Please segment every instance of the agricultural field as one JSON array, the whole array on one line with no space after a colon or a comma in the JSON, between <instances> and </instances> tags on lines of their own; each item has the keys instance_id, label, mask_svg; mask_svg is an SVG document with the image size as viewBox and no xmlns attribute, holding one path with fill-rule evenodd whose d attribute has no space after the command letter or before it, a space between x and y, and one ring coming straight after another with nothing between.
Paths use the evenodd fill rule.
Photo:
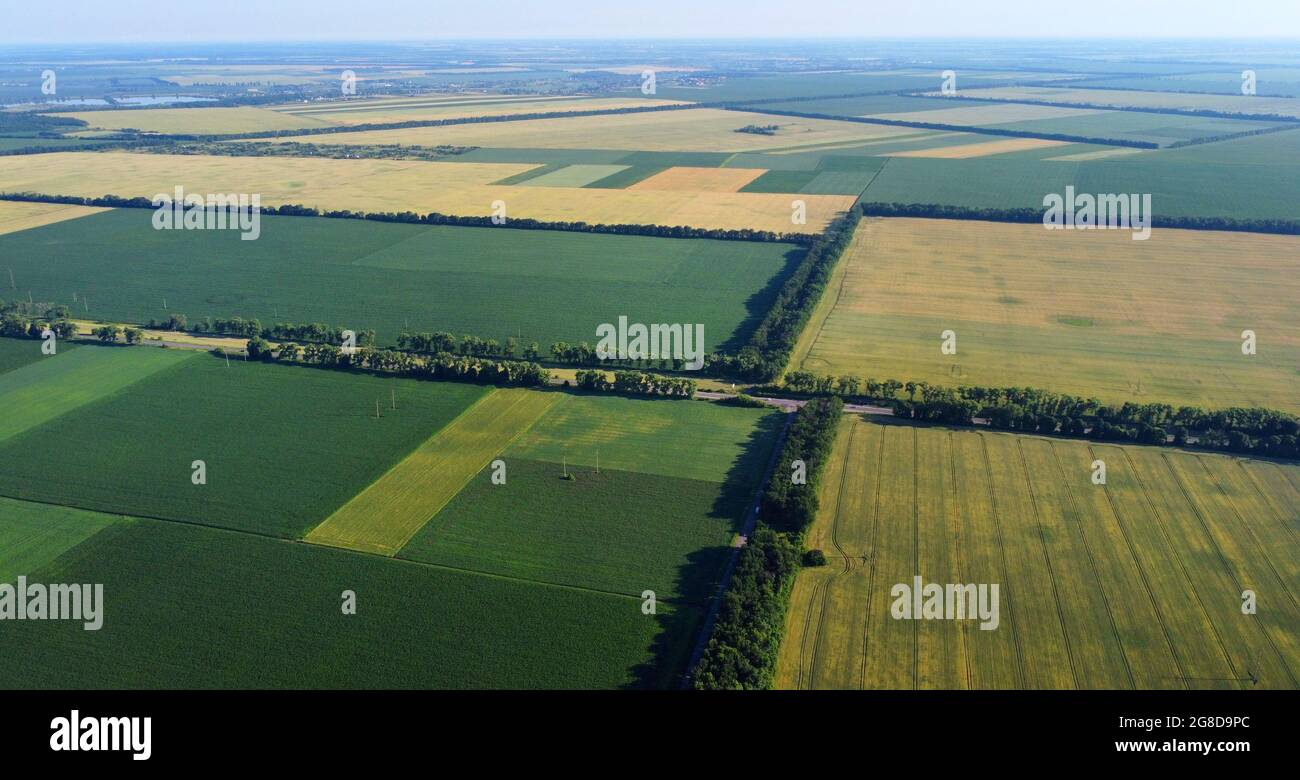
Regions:
<instances>
[{"instance_id":1,"label":"agricultural field","mask_svg":"<svg viewBox=\"0 0 1300 780\"><path fill-rule=\"evenodd\" d=\"M0 583L14 583L17 577L40 569L64 553L120 519L112 516L64 507L0 498Z\"/></svg>"},{"instance_id":2,"label":"agricultural field","mask_svg":"<svg viewBox=\"0 0 1300 780\"><path fill-rule=\"evenodd\" d=\"M41 155L38 166L27 156L0 157L0 192L31 192L97 197L107 194L150 197L158 193L171 193L179 182L189 193L258 193L264 206L294 204L326 210L439 213L461 216L491 216L495 201L506 202L508 217L610 224L655 224L716 229L750 229L780 232L813 232L821 229L853 203L851 195L808 195L806 225L792 225L790 197L778 193L642 192L593 188L551 188L493 185L501 180L535 168L537 164L250 157L70 152Z\"/></svg>"},{"instance_id":3,"label":"agricultural field","mask_svg":"<svg viewBox=\"0 0 1300 780\"><path fill-rule=\"evenodd\" d=\"M59 115L82 120L93 130L118 130L132 129L150 133L214 135L271 131L286 131L329 126L329 122L307 116L296 116L254 107L202 107L197 108L131 109L74 112Z\"/></svg>"},{"instance_id":4,"label":"agricultural field","mask_svg":"<svg viewBox=\"0 0 1300 780\"><path fill-rule=\"evenodd\" d=\"M22 408L24 413L5 417L5 434L0 441L0 495L99 511L197 523L297 539L394 466L486 391L482 387L349 374L295 366L267 366L182 350L85 346L48 360L51 367L70 366L38 382L21 382L29 374L46 368L44 361L3 374L5 408ZM105 379L120 383L126 369L109 370L116 354L137 362L164 362L168 367L111 395ZM75 452L75 457L31 458L31 452ZM203 461L204 484L194 483L195 460ZM76 398L77 405L65 400L77 390L98 400ZM41 400L15 406L24 392ZM77 372L92 361L96 373ZM384 407L381 418L374 415L377 403Z\"/></svg>"},{"instance_id":5,"label":"agricultural field","mask_svg":"<svg viewBox=\"0 0 1300 780\"><path fill-rule=\"evenodd\" d=\"M703 324L707 349L736 346L747 339L803 250L791 244L663 238L570 232L411 225L371 221L297 217L262 217L259 239L245 242L234 230L153 231L150 209L122 209L1 237L0 249L21 288L39 299L77 305L77 316L140 324L181 312L193 321L205 317L257 317L263 324L319 322L360 331L374 329L379 344L392 345L403 331L444 331L500 340L516 337L521 349L536 340L544 353L554 341L596 343L596 327L625 315L633 322L690 322Z\"/></svg>"},{"instance_id":6,"label":"agricultural field","mask_svg":"<svg viewBox=\"0 0 1300 780\"><path fill-rule=\"evenodd\" d=\"M1297 411L1296 366L1300 364L1300 318L1294 305L1300 293L1295 281L1300 265L1300 240L1287 236L1155 229L1148 241L1133 241L1128 231L1049 231L1040 226L945 220L871 219L862 222L791 364L816 373L847 374L954 385L1033 386L1110 402L1160 402L1218 407L1254 405ZM1257 355L1243 356L1241 332L1253 329L1261 343ZM957 334L957 355L940 354L941 333L949 329Z\"/></svg>"},{"instance_id":7,"label":"agricultural field","mask_svg":"<svg viewBox=\"0 0 1300 780\"><path fill-rule=\"evenodd\" d=\"M582 117L544 119L337 133L329 135L329 144L398 144L420 146L456 145L501 148L604 149L685 152L742 152L869 140L901 136L917 132L911 128L775 116L739 111L700 108L694 109ZM750 125L778 127L772 135L736 131ZM283 142L310 141L312 137L285 136L276 140Z\"/></svg>"},{"instance_id":8,"label":"agricultural field","mask_svg":"<svg viewBox=\"0 0 1300 780\"><path fill-rule=\"evenodd\" d=\"M1300 467L1276 463L1145 447L1098 445L1074 440L884 424L853 414L843 420L821 489L821 508L806 544L826 551L828 565L803 570L796 580L777 672L779 688L1107 689L1296 688L1300 683L1300 620L1295 591L1300 569L1295 533ZM894 620L890 589L919 575L925 583L999 584L997 628L982 631L979 620ZM1240 594L1245 587L1257 591L1260 606L1256 615L1242 615ZM1091 463L1099 458L1107 464L1107 484L1092 484Z\"/></svg>"},{"instance_id":9,"label":"agricultural field","mask_svg":"<svg viewBox=\"0 0 1300 780\"><path fill-rule=\"evenodd\" d=\"M274 111L290 116L343 126L369 124L485 117L548 112L568 112L650 107L676 104L681 102L640 98L591 98L587 97L498 95L449 95L433 97L361 99L269 107Z\"/></svg>"},{"instance_id":10,"label":"agricultural field","mask_svg":"<svg viewBox=\"0 0 1300 780\"><path fill-rule=\"evenodd\" d=\"M1300 98L1293 98L1235 95L1231 94L1221 95L1151 91L1092 89L1074 89L1065 87L981 87L963 90L962 97L1016 101L1060 103L1126 108L1172 109L1190 111L1213 111L1247 116L1254 115L1272 115L1300 118Z\"/></svg>"},{"instance_id":11,"label":"agricultural field","mask_svg":"<svg viewBox=\"0 0 1300 780\"><path fill-rule=\"evenodd\" d=\"M130 520L110 526L32 574L39 580L102 583L111 608L100 631L87 633L78 623L28 620L0 631L0 650L9 661L0 670L0 685L10 689L47 688L267 688L422 689L671 687L688 648L682 641L699 622L698 610L663 603L652 617L642 614L639 599L463 572L176 523ZM340 593L354 589L359 605L356 615L340 614Z\"/></svg>"},{"instance_id":12,"label":"agricultural field","mask_svg":"<svg viewBox=\"0 0 1300 780\"><path fill-rule=\"evenodd\" d=\"M14 233L32 228L81 217L100 212L106 209L74 205L7 201L0 201L0 235Z\"/></svg>"}]
</instances>

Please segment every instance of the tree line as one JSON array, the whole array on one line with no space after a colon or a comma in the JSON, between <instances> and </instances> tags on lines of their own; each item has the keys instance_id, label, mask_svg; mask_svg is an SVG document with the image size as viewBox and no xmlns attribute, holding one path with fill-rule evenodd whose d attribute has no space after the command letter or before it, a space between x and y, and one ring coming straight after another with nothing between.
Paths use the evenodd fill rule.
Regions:
<instances>
[{"instance_id":1,"label":"tree line","mask_svg":"<svg viewBox=\"0 0 1300 780\"><path fill-rule=\"evenodd\" d=\"M612 382L604 371L596 370L578 370L575 375L575 384L580 389L603 392L611 392L632 395L678 397L688 399L693 398L697 389L697 381L690 379L665 376L629 370L615 370Z\"/></svg>"},{"instance_id":2,"label":"tree line","mask_svg":"<svg viewBox=\"0 0 1300 780\"><path fill-rule=\"evenodd\" d=\"M1045 212L1043 208L1023 207L1014 208L974 207L939 204L864 202L858 206L864 216L885 217L908 217L1022 223L1041 223ZM1151 226L1161 228L1250 232L1295 235L1300 234L1300 219L1258 218L1242 219L1225 217L1174 216L1156 214L1151 217Z\"/></svg>"},{"instance_id":3,"label":"tree line","mask_svg":"<svg viewBox=\"0 0 1300 780\"><path fill-rule=\"evenodd\" d=\"M1208 109L1188 109L1153 107L1122 106L1097 103L1027 100L985 97L973 97L969 95L951 96L945 99L992 103L1007 103L1048 106L1075 109L1085 108L1112 111L1121 111L1203 117L1246 120L1277 121L1291 123L1300 123L1300 118L1284 114L1230 112ZM1112 87L1071 85L1073 89L1121 89Z\"/></svg>"},{"instance_id":4,"label":"tree line","mask_svg":"<svg viewBox=\"0 0 1300 780\"><path fill-rule=\"evenodd\" d=\"M0 298L0 337L40 339L45 330L49 329L60 339L67 339L76 335L76 326L67 318L71 315L67 306L61 306L48 303L35 303L27 301L18 301L6 302Z\"/></svg>"},{"instance_id":5,"label":"tree line","mask_svg":"<svg viewBox=\"0 0 1300 780\"><path fill-rule=\"evenodd\" d=\"M801 395L842 397L888 405L899 418L954 425L974 425L977 417L990 427L1001 430L1073 436L1095 440L1157 445L1190 446L1234 453L1300 459L1300 418L1283 411L1253 407L1216 409L1155 403L1106 404L1098 400L1033 388L968 386L952 387L933 385L923 381L874 380L849 375L836 377L799 371L785 375L784 390Z\"/></svg>"}]
</instances>

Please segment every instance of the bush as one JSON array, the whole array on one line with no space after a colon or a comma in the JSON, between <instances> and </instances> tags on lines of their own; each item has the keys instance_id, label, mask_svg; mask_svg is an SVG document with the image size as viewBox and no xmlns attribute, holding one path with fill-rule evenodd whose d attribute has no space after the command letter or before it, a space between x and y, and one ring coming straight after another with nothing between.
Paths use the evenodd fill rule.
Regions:
<instances>
[{"instance_id":1,"label":"bush","mask_svg":"<svg viewBox=\"0 0 1300 780\"><path fill-rule=\"evenodd\" d=\"M803 554L802 561L804 566L815 567L827 565L827 559L824 553L821 549L809 549Z\"/></svg>"}]
</instances>

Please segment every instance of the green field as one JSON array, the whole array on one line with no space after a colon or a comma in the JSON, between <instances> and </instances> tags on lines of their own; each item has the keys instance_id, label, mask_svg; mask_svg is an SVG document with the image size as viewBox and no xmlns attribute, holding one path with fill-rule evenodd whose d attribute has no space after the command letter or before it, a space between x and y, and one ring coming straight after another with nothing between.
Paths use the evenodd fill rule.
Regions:
<instances>
[{"instance_id":1,"label":"green field","mask_svg":"<svg viewBox=\"0 0 1300 780\"><path fill-rule=\"evenodd\" d=\"M828 553L828 566L803 570L797 579L778 671L778 688L1297 688L1300 677L1300 614L1295 597L1300 575L1300 470L1292 465L1141 447L1102 446L1079 441L873 423L857 415L844 420L822 488L820 512L807 543ZM890 589L919 575L928 583L999 583L999 627L981 631L973 621L892 619ZM1107 484L1093 485L1090 466L1096 458L1107 463ZM1257 591L1257 615L1242 615L1242 590Z\"/></svg>"},{"instance_id":2,"label":"green field","mask_svg":"<svg viewBox=\"0 0 1300 780\"><path fill-rule=\"evenodd\" d=\"M299 367L226 361L206 355L149 348L84 347L53 360L72 360L79 355L126 354L144 359L183 354L188 361L111 397L64 412L40 426L27 414L12 417L29 430L4 442L0 449L0 495L112 512L179 520L297 538L390 468L486 391L478 386L379 377ZM193 485L191 465L195 459L205 461L207 484ZM398 408L374 418L376 400L387 406L395 394ZM31 457L46 452L63 453L58 457Z\"/></svg>"},{"instance_id":3,"label":"green field","mask_svg":"<svg viewBox=\"0 0 1300 780\"><path fill-rule=\"evenodd\" d=\"M0 631L0 687L11 688L600 688L673 685L699 617L697 610L660 604L657 616L642 615L639 599L517 581L194 526L142 520L113 525L36 573L38 581L103 583L106 606L103 629L93 633L70 621L23 621ZM356 615L341 614L341 593L353 589L357 599Z\"/></svg>"},{"instance_id":4,"label":"green field","mask_svg":"<svg viewBox=\"0 0 1300 780\"><path fill-rule=\"evenodd\" d=\"M0 498L0 583L13 583L17 576L33 574L71 548L93 536L119 519L108 515L46 504L39 504Z\"/></svg>"},{"instance_id":5,"label":"green field","mask_svg":"<svg viewBox=\"0 0 1300 780\"><path fill-rule=\"evenodd\" d=\"M539 419L559 399L556 394L520 389L493 389L423 443L398 464L323 521L305 537L307 541L388 555L395 554L413 535L469 482L490 460Z\"/></svg>"},{"instance_id":6,"label":"green field","mask_svg":"<svg viewBox=\"0 0 1300 780\"><path fill-rule=\"evenodd\" d=\"M33 340L6 338L0 338L0 374L34 363L45 357L41 351L42 342L38 340ZM64 353L76 348L76 343L57 343L57 353Z\"/></svg>"},{"instance_id":7,"label":"green field","mask_svg":"<svg viewBox=\"0 0 1300 780\"><path fill-rule=\"evenodd\" d=\"M179 312L191 318L241 316L262 321L320 322L356 330L376 329L380 343L392 344L403 330L464 333L501 340L517 335L524 346L536 339L544 351L554 340L595 342L597 325L628 315L630 322L702 322L708 350L741 344L770 304L777 287L803 250L788 244L656 238L526 230L415 226L353 220L263 216L260 239L245 242L232 230L152 230L150 210L122 209L0 237L0 248L20 285L39 299L70 302L74 291L88 298L88 317L140 323Z\"/></svg>"},{"instance_id":8,"label":"green field","mask_svg":"<svg viewBox=\"0 0 1300 780\"><path fill-rule=\"evenodd\" d=\"M64 350L0 375L0 407L7 411L0 421L0 443L96 400L110 396L162 370L194 357L192 353L163 350L103 347L95 349ZM39 353L40 341L18 341L12 342Z\"/></svg>"}]
</instances>

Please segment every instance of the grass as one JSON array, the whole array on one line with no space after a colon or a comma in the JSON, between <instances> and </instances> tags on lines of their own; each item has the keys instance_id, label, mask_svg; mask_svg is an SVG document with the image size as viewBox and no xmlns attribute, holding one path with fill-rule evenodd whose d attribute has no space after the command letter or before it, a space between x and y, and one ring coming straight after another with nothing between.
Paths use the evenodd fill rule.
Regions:
<instances>
[{"instance_id":1,"label":"grass","mask_svg":"<svg viewBox=\"0 0 1300 780\"><path fill-rule=\"evenodd\" d=\"M195 353L179 353L190 359L99 402L64 411L58 418L26 412L15 416L27 433L9 438L0 447L0 495L115 513L142 515L298 538L394 465L485 392L478 386L369 376L307 368L226 361ZM142 347L116 349L84 347L50 361L69 363L104 353L125 354L140 360L176 359L177 352ZM193 460L205 461L207 484L191 483ZM398 409L374 418L375 403L388 404L395 392ZM38 396L50 393L50 381L31 385ZM101 396L102 379L80 379ZM31 457L40 452L69 453L69 457ZM29 371L31 367L0 376L5 381ZM55 381L70 382L66 370Z\"/></svg>"},{"instance_id":2,"label":"grass","mask_svg":"<svg viewBox=\"0 0 1300 780\"><path fill-rule=\"evenodd\" d=\"M1143 447L1102 446L1079 441L874 423L855 415L846 417L822 486L821 508L807 545L825 550L830 564L798 575L778 670L778 688L1296 688L1300 665L1295 580L1299 553L1294 527L1300 472L1295 466ZM892 620L889 588L918 574L928 583L1000 583L999 628L982 632L973 622ZM1251 619L1242 616L1240 591L1252 586L1269 595L1270 607ZM1107 463L1107 485L1092 485L1090 463L1099 457Z\"/></svg>"},{"instance_id":3,"label":"grass","mask_svg":"<svg viewBox=\"0 0 1300 780\"><path fill-rule=\"evenodd\" d=\"M92 537L99 531L118 521L118 518L98 513L0 498L0 583L13 583L19 575L27 576L39 570L71 548Z\"/></svg>"},{"instance_id":4,"label":"grass","mask_svg":"<svg viewBox=\"0 0 1300 780\"><path fill-rule=\"evenodd\" d=\"M700 617L697 610L660 604L656 616L643 615L637 599L474 574L218 530L143 520L115 524L38 573L46 581L103 583L108 606L103 629L91 633L70 622L24 621L0 631L0 651L5 657L0 684L7 688L538 688L672 687ZM357 593L356 615L343 615L340 606L344 589Z\"/></svg>"},{"instance_id":5,"label":"grass","mask_svg":"<svg viewBox=\"0 0 1300 780\"><path fill-rule=\"evenodd\" d=\"M780 232L816 232L851 205L852 197L808 195L806 225L793 226L789 198L771 193L645 192L576 187L559 197L551 190L521 185L493 186L495 182L534 169L538 163L442 162L361 159L357 160L70 152L41 154L38 168L27 157L0 157L0 192L36 192L96 197L106 194L149 197L172 190L179 183L190 193L258 193L264 205L300 204L326 210L346 209L375 212L436 212L461 216L491 216L495 200L506 201L509 217L556 221L584 221L589 223L682 225L702 228L770 230ZM582 153L578 162L588 162L589 154Z\"/></svg>"},{"instance_id":6,"label":"grass","mask_svg":"<svg viewBox=\"0 0 1300 780\"><path fill-rule=\"evenodd\" d=\"M487 393L372 484L334 512L304 538L311 542L392 556L506 446L538 420L558 400L558 394L516 389L496 389Z\"/></svg>"},{"instance_id":7,"label":"grass","mask_svg":"<svg viewBox=\"0 0 1300 780\"><path fill-rule=\"evenodd\" d=\"M779 283L803 250L788 244L673 239L570 232L423 226L325 218L263 217L258 241L241 241L237 231L155 231L149 210L124 209L0 238L0 246L22 289L32 289L37 299L69 301L74 290L90 300L83 315L112 321L143 323L179 312L191 318L241 316L262 321L321 322L357 330L376 329L381 344L393 344L403 330L465 333L501 340L517 335L524 346L536 339L545 351L554 340L595 342L597 325L627 314L631 322L702 322L708 349L742 344L767 309Z\"/></svg>"},{"instance_id":8,"label":"grass","mask_svg":"<svg viewBox=\"0 0 1300 780\"><path fill-rule=\"evenodd\" d=\"M562 464L506 456L506 484L492 484L490 468L482 471L403 548L399 557L546 582L591 588L639 597L643 590L653 590L659 600L702 602L714 589L732 536L747 506L744 496L721 494L718 483L602 468L598 475L592 467L568 465L573 481L562 479Z\"/></svg>"},{"instance_id":9,"label":"grass","mask_svg":"<svg viewBox=\"0 0 1300 780\"><path fill-rule=\"evenodd\" d=\"M1300 408L1294 389L1300 357L1300 320L1292 303L1300 293L1295 284L1300 242L1295 237L1157 229L1148 242L1132 241L1126 231L1046 231L1040 226L941 220L866 220L856 236L798 348L791 365L815 372L960 385L1035 386L1111 402L1160 402L1218 407L1259 405L1295 411ZM1240 333L1248 328L1268 343L1254 356L1242 356ZM958 336L958 354L944 356L939 349L940 333L951 328Z\"/></svg>"},{"instance_id":10,"label":"grass","mask_svg":"<svg viewBox=\"0 0 1300 780\"><path fill-rule=\"evenodd\" d=\"M65 350L0 375L0 406L8 411L0 422L0 442L4 442L100 399L109 397L154 374L195 356L191 353L162 350L100 347ZM23 345L39 353L40 341L23 341Z\"/></svg>"}]
</instances>

